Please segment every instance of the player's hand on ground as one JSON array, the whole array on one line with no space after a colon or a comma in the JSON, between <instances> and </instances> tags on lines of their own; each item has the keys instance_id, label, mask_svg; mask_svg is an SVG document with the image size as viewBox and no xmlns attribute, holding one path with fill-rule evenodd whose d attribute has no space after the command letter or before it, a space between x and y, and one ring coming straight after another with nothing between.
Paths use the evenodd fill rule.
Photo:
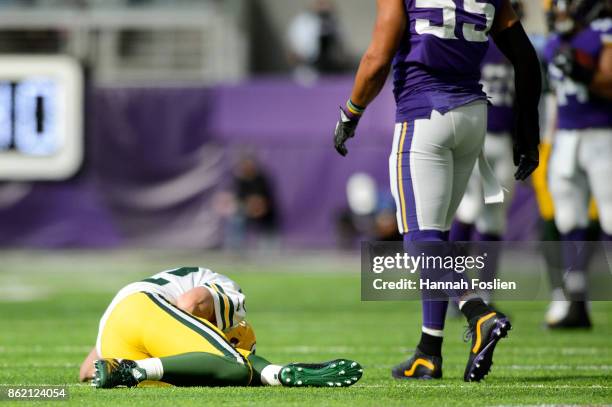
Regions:
<instances>
[{"instance_id":1,"label":"player's hand on ground","mask_svg":"<svg viewBox=\"0 0 612 407\"><path fill-rule=\"evenodd\" d=\"M537 147L525 149L523 150L515 147L514 152L514 164L518 167L515 175L515 179L519 181L524 181L538 168L539 164L539 152Z\"/></svg>"},{"instance_id":2,"label":"player's hand on ground","mask_svg":"<svg viewBox=\"0 0 612 407\"><path fill-rule=\"evenodd\" d=\"M345 145L346 141L351 138L355 136L355 132L359 121L359 117L356 117L347 112L340 106L340 118L336 125L334 136L334 145L336 150L340 155L345 156L349 153Z\"/></svg>"}]
</instances>

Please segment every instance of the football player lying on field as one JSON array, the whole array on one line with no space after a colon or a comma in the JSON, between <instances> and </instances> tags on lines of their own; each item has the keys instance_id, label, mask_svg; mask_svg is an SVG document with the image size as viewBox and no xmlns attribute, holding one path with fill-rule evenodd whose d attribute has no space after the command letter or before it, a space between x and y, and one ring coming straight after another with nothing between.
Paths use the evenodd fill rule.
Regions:
<instances>
[{"instance_id":1,"label":"football player lying on field","mask_svg":"<svg viewBox=\"0 0 612 407\"><path fill-rule=\"evenodd\" d=\"M80 381L91 381L96 388L133 387L144 381L161 382L177 386L248 386L267 385L331 387L347 387L361 379L362 369L358 362L342 359L316 364L294 363L284 366L276 365L255 354L255 334L246 320L245 297L238 285L228 277L200 267L183 267L162 272L139 282L131 283L119 291L100 320L96 346L85 359L80 370Z\"/></svg>"}]
</instances>

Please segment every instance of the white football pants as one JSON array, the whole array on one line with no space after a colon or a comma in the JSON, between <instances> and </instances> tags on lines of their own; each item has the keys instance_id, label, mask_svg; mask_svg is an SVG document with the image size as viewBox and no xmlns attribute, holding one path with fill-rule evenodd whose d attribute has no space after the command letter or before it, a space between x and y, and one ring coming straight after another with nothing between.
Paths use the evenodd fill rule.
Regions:
<instances>
[{"instance_id":1,"label":"white football pants","mask_svg":"<svg viewBox=\"0 0 612 407\"><path fill-rule=\"evenodd\" d=\"M549 180L551 193L553 197L555 212L555 222L560 232L566 234L576 229L587 228L589 221L588 212L591 195L595 199L599 213L601 227L606 234L612 235L612 129L586 129L573 131L561 130L557 132L554 143L549 168Z\"/></svg>"},{"instance_id":2,"label":"white football pants","mask_svg":"<svg viewBox=\"0 0 612 407\"><path fill-rule=\"evenodd\" d=\"M485 101L477 101L455 109L443 115L434 111L429 119L423 119L396 124L392 150L389 160L391 190L396 202L398 227L401 234L419 231L429 230L445 232L449 230L456 211L464 194L470 176L483 147L487 123L487 106Z\"/></svg>"}]
</instances>

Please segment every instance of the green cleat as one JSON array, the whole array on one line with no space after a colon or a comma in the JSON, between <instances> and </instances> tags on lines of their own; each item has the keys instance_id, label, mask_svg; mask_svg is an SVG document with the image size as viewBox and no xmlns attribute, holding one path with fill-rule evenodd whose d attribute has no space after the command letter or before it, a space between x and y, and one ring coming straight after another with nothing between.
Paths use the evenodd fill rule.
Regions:
<instances>
[{"instance_id":1,"label":"green cleat","mask_svg":"<svg viewBox=\"0 0 612 407\"><path fill-rule=\"evenodd\" d=\"M280 372L279 379L283 386L290 387L347 387L356 383L362 376L363 370L360 364L351 360L341 359L331 361L318 364L296 363L289 364L283 367Z\"/></svg>"},{"instance_id":2,"label":"green cleat","mask_svg":"<svg viewBox=\"0 0 612 407\"><path fill-rule=\"evenodd\" d=\"M138 368L134 361L125 359L120 361L116 359L101 359L94 362L95 371L94 378L91 385L97 388L114 388L120 386L132 387L137 386L139 382L146 379L146 375L143 369Z\"/></svg>"}]
</instances>

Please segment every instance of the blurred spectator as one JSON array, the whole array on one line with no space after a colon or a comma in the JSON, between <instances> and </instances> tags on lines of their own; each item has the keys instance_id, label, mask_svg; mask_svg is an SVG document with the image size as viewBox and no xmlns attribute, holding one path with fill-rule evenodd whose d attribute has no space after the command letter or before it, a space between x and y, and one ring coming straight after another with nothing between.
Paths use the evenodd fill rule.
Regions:
<instances>
[{"instance_id":1,"label":"blurred spectator","mask_svg":"<svg viewBox=\"0 0 612 407\"><path fill-rule=\"evenodd\" d=\"M331 0L315 0L309 9L297 15L290 23L287 36L290 63L294 66L294 72L298 80L307 80L316 77L318 73L333 73L345 71L350 65L349 59L344 50L343 40L339 29L337 12Z\"/></svg>"},{"instance_id":2,"label":"blurred spectator","mask_svg":"<svg viewBox=\"0 0 612 407\"><path fill-rule=\"evenodd\" d=\"M276 246L276 238L278 230L277 205L270 178L254 157L245 155L238 163L234 170L232 193L223 193L217 196L217 212L227 219L225 242L226 247L233 249L244 248L252 238L257 248L270 248Z\"/></svg>"}]
</instances>

